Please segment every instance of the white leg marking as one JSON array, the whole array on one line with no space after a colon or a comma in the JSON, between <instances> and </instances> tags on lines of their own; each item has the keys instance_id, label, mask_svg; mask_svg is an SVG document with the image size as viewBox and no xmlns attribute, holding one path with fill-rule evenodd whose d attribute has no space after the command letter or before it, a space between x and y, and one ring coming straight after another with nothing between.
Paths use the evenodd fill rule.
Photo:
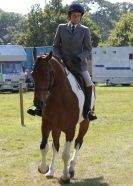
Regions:
<instances>
[{"instance_id":1,"label":"white leg marking","mask_svg":"<svg viewBox=\"0 0 133 186\"><path fill-rule=\"evenodd\" d=\"M49 169L49 171L45 174L47 178L48 177L53 177L55 169L56 158L57 158L58 153L55 148L54 144L53 143L52 148L53 152L52 159Z\"/></svg>"},{"instance_id":2,"label":"white leg marking","mask_svg":"<svg viewBox=\"0 0 133 186\"><path fill-rule=\"evenodd\" d=\"M70 150L71 142L66 142L62 156L62 158L64 162L63 176L62 179L65 180L70 179L70 176L68 168L68 161L70 157Z\"/></svg>"},{"instance_id":3,"label":"white leg marking","mask_svg":"<svg viewBox=\"0 0 133 186\"><path fill-rule=\"evenodd\" d=\"M77 144L77 146L75 148L71 161L70 160L69 172L74 172L75 170L76 163L77 161L77 157L80 145L79 147L79 144Z\"/></svg>"},{"instance_id":4,"label":"white leg marking","mask_svg":"<svg viewBox=\"0 0 133 186\"><path fill-rule=\"evenodd\" d=\"M39 171L43 174L45 174L48 169L48 165L46 163L46 157L48 150L48 145L47 143L45 149L42 149L41 152L42 156L42 160L39 166L38 167Z\"/></svg>"}]
</instances>

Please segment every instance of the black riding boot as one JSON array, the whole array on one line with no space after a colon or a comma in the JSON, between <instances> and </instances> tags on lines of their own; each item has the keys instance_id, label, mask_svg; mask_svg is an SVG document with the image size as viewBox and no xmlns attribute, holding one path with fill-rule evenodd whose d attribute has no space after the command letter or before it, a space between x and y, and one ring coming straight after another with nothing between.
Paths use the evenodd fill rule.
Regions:
<instances>
[{"instance_id":1,"label":"black riding boot","mask_svg":"<svg viewBox=\"0 0 133 186\"><path fill-rule=\"evenodd\" d=\"M32 107L28 109L27 112L29 114L33 116L37 115L38 116L42 116L42 110L40 108Z\"/></svg>"},{"instance_id":2,"label":"black riding boot","mask_svg":"<svg viewBox=\"0 0 133 186\"><path fill-rule=\"evenodd\" d=\"M92 90L92 86L88 87L86 87L85 94L85 101L83 111L83 116L84 118L89 120L89 121L97 119L97 117L94 112L94 111L91 110L90 105L91 107L91 102Z\"/></svg>"}]
</instances>

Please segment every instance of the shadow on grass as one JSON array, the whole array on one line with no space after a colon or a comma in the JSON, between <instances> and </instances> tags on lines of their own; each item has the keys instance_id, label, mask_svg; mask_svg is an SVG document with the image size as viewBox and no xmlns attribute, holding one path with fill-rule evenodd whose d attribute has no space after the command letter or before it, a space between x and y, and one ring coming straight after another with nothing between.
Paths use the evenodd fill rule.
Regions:
<instances>
[{"instance_id":1,"label":"shadow on grass","mask_svg":"<svg viewBox=\"0 0 133 186\"><path fill-rule=\"evenodd\" d=\"M109 184L105 183L104 180L103 176L94 178L83 179L82 181L78 181L74 183L70 182L69 184L64 184L66 186L109 186ZM62 185L63 185L63 184L59 184Z\"/></svg>"},{"instance_id":2,"label":"shadow on grass","mask_svg":"<svg viewBox=\"0 0 133 186\"><path fill-rule=\"evenodd\" d=\"M18 91L12 91L14 92L10 91L0 91L0 94L6 95L7 94L18 94L20 92Z\"/></svg>"},{"instance_id":3,"label":"shadow on grass","mask_svg":"<svg viewBox=\"0 0 133 186\"><path fill-rule=\"evenodd\" d=\"M115 87L119 88L117 87L122 88L128 87L126 88L130 87L133 87L133 84L128 85L130 84L125 84L121 85L113 84L108 86L105 84L97 84L94 86L101 87Z\"/></svg>"}]
</instances>

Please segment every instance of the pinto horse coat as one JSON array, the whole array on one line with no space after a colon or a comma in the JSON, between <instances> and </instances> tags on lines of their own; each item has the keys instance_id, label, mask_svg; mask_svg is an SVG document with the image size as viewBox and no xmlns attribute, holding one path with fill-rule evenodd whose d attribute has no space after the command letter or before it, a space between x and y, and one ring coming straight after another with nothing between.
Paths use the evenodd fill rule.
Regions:
<instances>
[{"instance_id":1,"label":"pinto horse coat","mask_svg":"<svg viewBox=\"0 0 133 186\"><path fill-rule=\"evenodd\" d=\"M71 177L74 176L75 168L77 157L78 152L82 144L84 136L88 130L89 124L88 120L82 118L82 112L84 101L84 95L73 75L69 71L65 71L62 65L53 57L51 52L50 54L38 57L36 57L36 62L35 62L32 74L35 86L34 97L34 106L42 108L42 124L41 128L42 134L42 140L40 148L42 155L42 160L38 168L39 172L44 174L48 177L53 177L55 169L55 165L56 157L58 153L59 149L59 141L62 130L64 132L66 137L66 141L64 146L64 150L62 155L62 159L64 163L63 174L60 180L66 183L69 182ZM46 157L48 150L48 139L50 132L52 133L53 142L52 149L53 147L53 152L52 161L49 167L46 162ZM75 146L74 153L70 162L69 167L68 163L70 156L70 147L75 135L75 131L77 124L80 120L79 132L77 137L75 141Z\"/></svg>"}]
</instances>

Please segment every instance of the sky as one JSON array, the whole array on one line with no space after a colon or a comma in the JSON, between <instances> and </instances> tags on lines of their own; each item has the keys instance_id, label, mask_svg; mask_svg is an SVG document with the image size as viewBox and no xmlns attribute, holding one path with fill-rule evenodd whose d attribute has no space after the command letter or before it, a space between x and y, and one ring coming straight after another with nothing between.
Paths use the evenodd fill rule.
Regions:
<instances>
[{"instance_id":1,"label":"sky","mask_svg":"<svg viewBox=\"0 0 133 186\"><path fill-rule=\"evenodd\" d=\"M14 12L19 13L23 15L28 13L29 11L30 13L31 7L31 6L37 3L39 3L43 9L44 5L45 7L45 3L49 0L0 0L0 9L4 10L6 12ZM133 0L107 0L110 1L111 3L122 2L129 2L133 3ZM72 2L74 0L63 0L63 2L62 0L63 4L68 4Z\"/></svg>"}]
</instances>

